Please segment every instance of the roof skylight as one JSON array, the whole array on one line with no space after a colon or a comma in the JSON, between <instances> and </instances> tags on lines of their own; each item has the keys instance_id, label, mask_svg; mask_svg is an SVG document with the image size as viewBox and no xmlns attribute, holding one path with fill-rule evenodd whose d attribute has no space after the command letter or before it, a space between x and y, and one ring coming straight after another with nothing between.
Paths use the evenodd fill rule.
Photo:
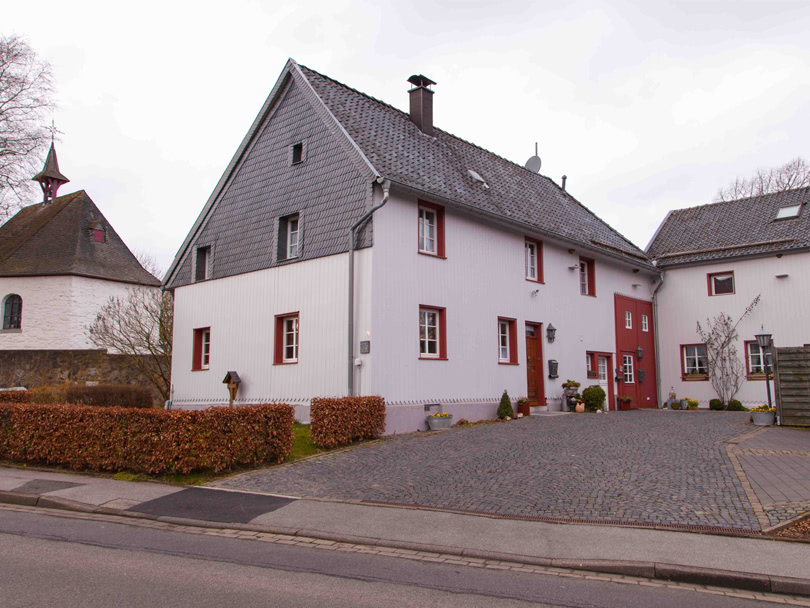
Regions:
<instances>
[{"instance_id":1,"label":"roof skylight","mask_svg":"<svg viewBox=\"0 0 810 608\"><path fill-rule=\"evenodd\" d=\"M777 213L776 220L789 218L798 217L802 205L793 205L791 206L780 207Z\"/></svg>"}]
</instances>

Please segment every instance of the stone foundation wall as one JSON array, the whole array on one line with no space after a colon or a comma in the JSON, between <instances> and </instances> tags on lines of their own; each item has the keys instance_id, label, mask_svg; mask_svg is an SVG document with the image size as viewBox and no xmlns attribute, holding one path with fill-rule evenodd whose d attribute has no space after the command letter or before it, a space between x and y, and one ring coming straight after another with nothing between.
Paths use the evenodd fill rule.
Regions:
<instances>
[{"instance_id":1,"label":"stone foundation wall","mask_svg":"<svg viewBox=\"0 0 810 608\"><path fill-rule=\"evenodd\" d=\"M108 354L105 350L0 350L0 388L23 386L30 389L48 385L75 384L128 384L152 387L123 355ZM154 390L155 403L163 403L156 390Z\"/></svg>"}]
</instances>

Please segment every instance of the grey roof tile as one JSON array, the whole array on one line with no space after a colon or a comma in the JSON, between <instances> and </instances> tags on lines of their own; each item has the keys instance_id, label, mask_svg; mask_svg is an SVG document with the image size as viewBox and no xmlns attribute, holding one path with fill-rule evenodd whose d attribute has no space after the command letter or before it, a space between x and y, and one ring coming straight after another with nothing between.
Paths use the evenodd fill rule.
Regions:
<instances>
[{"instance_id":1,"label":"grey roof tile","mask_svg":"<svg viewBox=\"0 0 810 608\"><path fill-rule=\"evenodd\" d=\"M692 263L710 262L747 256L771 254L810 247L810 213L806 207L810 199L810 188L803 188L788 191L672 211L664 221L646 251L662 267ZM801 204L800 214L797 218L775 220L779 208Z\"/></svg>"}]
</instances>

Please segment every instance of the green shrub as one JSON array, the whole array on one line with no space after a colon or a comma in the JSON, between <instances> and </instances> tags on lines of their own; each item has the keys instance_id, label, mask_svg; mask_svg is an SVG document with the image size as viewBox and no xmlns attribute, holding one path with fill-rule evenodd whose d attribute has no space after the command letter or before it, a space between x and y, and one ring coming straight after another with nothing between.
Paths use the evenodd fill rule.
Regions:
<instances>
[{"instance_id":1,"label":"green shrub","mask_svg":"<svg viewBox=\"0 0 810 608\"><path fill-rule=\"evenodd\" d=\"M65 402L70 403L94 406L109 407L115 406L129 408L150 408L154 405L151 390L145 387L133 385L70 385L65 388Z\"/></svg>"},{"instance_id":2,"label":"green shrub","mask_svg":"<svg viewBox=\"0 0 810 608\"><path fill-rule=\"evenodd\" d=\"M195 411L151 409L103 408L79 405L0 404L0 459L18 462L68 466L72 469L115 472L124 471L151 474L184 474L194 471L220 472L241 465L253 465L265 462L282 462L291 452L294 409L288 405L243 406L234 408L216 407Z\"/></svg>"},{"instance_id":3,"label":"green shrub","mask_svg":"<svg viewBox=\"0 0 810 608\"><path fill-rule=\"evenodd\" d=\"M716 411L723 410L725 409L723 403L720 399L715 398L710 400L710 409Z\"/></svg>"},{"instance_id":4,"label":"green shrub","mask_svg":"<svg viewBox=\"0 0 810 608\"><path fill-rule=\"evenodd\" d=\"M748 411L748 408L744 407L741 402L735 399L731 399L728 406L728 411Z\"/></svg>"},{"instance_id":5,"label":"green shrub","mask_svg":"<svg viewBox=\"0 0 810 608\"><path fill-rule=\"evenodd\" d=\"M586 411L593 412L601 409L606 397L605 391L598 385L593 385L583 390L582 395L585 405Z\"/></svg>"},{"instance_id":6,"label":"green shrub","mask_svg":"<svg viewBox=\"0 0 810 608\"><path fill-rule=\"evenodd\" d=\"M506 390L504 390L500 403L497 410L497 415L499 419L504 419L508 417L514 417L514 412L512 407L511 400Z\"/></svg>"},{"instance_id":7,"label":"green shrub","mask_svg":"<svg viewBox=\"0 0 810 608\"><path fill-rule=\"evenodd\" d=\"M312 441L319 447L327 449L350 444L355 441L376 438L384 432L386 419L386 408L384 399L379 396L369 396L365 397L315 398L311 401L310 418L310 429Z\"/></svg>"}]
</instances>

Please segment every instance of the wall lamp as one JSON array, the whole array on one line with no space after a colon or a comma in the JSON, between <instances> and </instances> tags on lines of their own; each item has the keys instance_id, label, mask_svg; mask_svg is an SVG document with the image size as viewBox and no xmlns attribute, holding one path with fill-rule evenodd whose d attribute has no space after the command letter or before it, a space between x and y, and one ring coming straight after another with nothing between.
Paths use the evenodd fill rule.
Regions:
<instances>
[{"instance_id":1,"label":"wall lamp","mask_svg":"<svg viewBox=\"0 0 810 608\"><path fill-rule=\"evenodd\" d=\"M547 342L552 344L555 340L556 334L557 329L551 324L549 324L546 331L547 333Z\"/></svg>"},{"instance_id":2,"label":"wall lamp","mask_svg":"<svg viewBox=\"0 0 810 608\"><path fill-rule=\"evenodd\" d=\"M642 347L640 346L638 346L636 350L636 354L639 361L640 360L643 358L643 354L644 352Z\"/></svg>"}]
</instances>

